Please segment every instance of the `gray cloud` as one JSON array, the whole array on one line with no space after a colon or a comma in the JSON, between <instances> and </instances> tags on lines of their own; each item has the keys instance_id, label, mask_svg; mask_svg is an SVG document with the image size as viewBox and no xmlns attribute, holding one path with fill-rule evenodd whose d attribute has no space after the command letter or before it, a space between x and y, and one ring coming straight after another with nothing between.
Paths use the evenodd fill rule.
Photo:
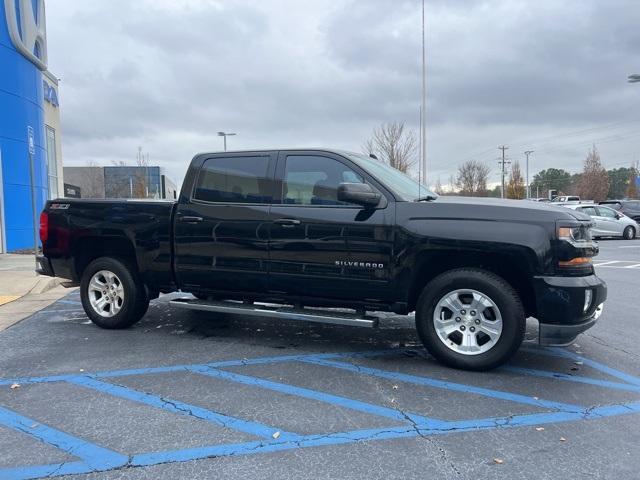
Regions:
<instances>
[{"instance_id":1,"label":"gray cloud","mask_svg":"<svg viewBox=\"0 0 640 480\"><path fill-rule=\"evenodd\" d=\"M229 141L234 148L319 145L358 149L375 125L388 120L403 120L417 129L420 94L420 2L403 0L301 2L274 0L261 2L167 1L124 1L80 2L63 0L47 4L50 69L61 78L64 154L66 165L134 159L138 144L150 152L152 160L167 168L179 180L194 152L221 148L216 130L237 131L239 135ZM514 144L510 154L517 159L526 148L536 148L535 166L578 168L590 142L602 142L601 153L606 164L629 163L634 154L640 154L638 112L640 87L625 83L627 74L640 70L640 11L635 0L531 1L438 1L427 1L428 91L427 115L429 167L433 181L440 175L445 182L457 163L472 156L493 163L500 143ZM573 136L571 132L619 122L618 126ZM524 142L550 136L555 138Z\"/></svg>"}]
</instances>

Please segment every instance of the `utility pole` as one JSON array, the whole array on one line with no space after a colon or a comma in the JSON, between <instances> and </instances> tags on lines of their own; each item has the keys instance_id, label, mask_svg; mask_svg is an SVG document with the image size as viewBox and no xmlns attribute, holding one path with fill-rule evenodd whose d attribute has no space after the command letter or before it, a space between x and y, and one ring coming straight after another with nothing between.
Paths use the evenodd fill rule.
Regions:
<instances>
[{"instance_id":1,"label":"utility pole","mask_svg":"<svg viewBox=\"0 0 640 480\"><path fill-rule=\"evenodd\" d=\"M426 142L426 64L425 41L425 0L422 0L422 100L421 117L422 121L421 130L421 143L422 147L421 149L422 177L419 181L425 185L427 184Z\"/></svg>"},{"instance_id":2,"label":"utility pole","mask_svg":"<svg viewBox=\"0 0 640 480\"><path fill-rule=\"evenodd\" d=\"M530 150L529 151L525 151L524 153L526 157L526 198L528 199L530 198L530 194L529 173L529 155L533 153L535 151Z\"/></svg>"},{"instance_id":3,"label":"utility pole","mask_svg":"<svg viewBox=\"0 0 640 480\"><path fill-rule=\"evenodd\" d=\"M511 162L506 160L505 157L505 152L509 147L503 145L497 148L502 151L502 159L498 162L501 166L501 198L505 198L505 166L508 162L509 165Z\"/></svg>"}]
</instances>

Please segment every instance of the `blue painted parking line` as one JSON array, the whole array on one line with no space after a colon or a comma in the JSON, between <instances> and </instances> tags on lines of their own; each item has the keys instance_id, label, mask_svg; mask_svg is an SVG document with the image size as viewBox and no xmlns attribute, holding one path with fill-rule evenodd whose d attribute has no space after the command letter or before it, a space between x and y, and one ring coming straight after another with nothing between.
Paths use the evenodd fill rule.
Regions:
<instances>
[{"instance_id":1,"label":"blue painted parking line","mask_svg":"<svg viewBox=\"0 0 640 480\"><path fill-rule=\"evenodd\" d=\"M573 411L578 412L583 410L583 406L533 398L533 397L502 391L445 381L424 377L395 372L386 371L374 368L357 365L349 363L316 358L310 356L301 361L349 371L360 374L364 374L396 381L459 392L479 395L497 399L546 408L568 411Z\"/></svg>"},{"instance_id":2,"label":"blue painted parking line","mask_svg":"<svg viewBox=\"0 0 640 480\"><path fill-rule=\"evenodd\" d=\"M215 456L247 455L304 448L431 435L442 435L473 431L483 431L595 419L640 413L640 401L592 408L535 398L519 394L373 368L349 363L348 359L407 354L405 349L379 351L293 355L220 361L207 364L167 366L110 371L78 375L58 375L8 380L0 380L0 386L15 383L28 384L57 382L73 384L176 414L190 416L258 436L258 440L232 444L214 445L157 452L147 452L131 456L124 452L116 452L44 425L0 406L0 424L60 449L79 459L58 464L0 468L0 479L20 479L97 472L128 466L147 466L162 463L195 460ZM124 376L169 372L193 372L232 382L292 395L395 420L399 424L380 428L306 435L283 431L271 426L228 416L193 405L175 401L120 385L106 380ZM485 418L475 418L451 421L428 417L329 393L223 370L224 367L271 364L282 364L286 362L302 362L417 385L437 388L452 392L472 394L546 408L552 411ZM553 349L536 349L533 353L573 359L622 381L612 381L516 367L506 367L510 372L586 384L601 388L639 393L640 379L597 362Z\"/></svg>"},{"instance_id":3,"label":"blue painted parking line","mask_svg":"<svg viewBox=\"0 0 640 480\"><path fill-rule=\"evenodd\" d=\"M587 358L566 349L560 348L529 348L531 347L522 349L531 353L569 359L575 362L580 362L582 365L590 367L634 385L640 385L640 378L634 376L613 368L601 363Z\"/></svg>"},{"instance_id":4,"label":"blue painted parking line","mask_svg":"<svg viewBox=\"0 0 640 480\"><path fill-rule=\"evenodd\" d=\"M40 423L36 420L26 417L4 407L0 407L0 425L13 429L59 449L79 459L79 461L67 462L60 464L42 465L13 468L0 468L0 479L7 480L19 479L40 478L48 476L81 473L88 473L107 470L122 466L128 462L128 456L113 451L99 446Z\"/></svg>"},{"instance_id":5,"label":"blue painted parking line","mask_svg":"<svg viewBox=\"0 0 640 480\"><path fill-rule=\"evenodd\" d=\"M368 403L336 395L259 378L216 369L207 366L205 367L193 367L191 371L198 373L247 385L254 386L278 392L310 399L370 414L389 418L403 422L410 422L424 426L442 424L441 420L424 417L413 413L401 412L395 409Z\"/></svg>"},{"instance_id":6,"label":"blue painted parking line","mask_svg":"<svg viewBox=\"0 0 640 480\"><path fill-rule=\"evenodd\" d=\"M131 459L131 466L147 466L170 462L181 462L213 457L248 455L311 447L346 444L362 441L374 441L435 435L443 435L475 431L492 430L558 423L580 420L589 420L636 413L640 413L640 402L628 405L618 405L591 409L588 413L570 412L554 412L538 414L518 415L509 417L481 419L474 421L459 421L447 422L438 428L415 429L403 426L335 433L324 435L313 435L301 436L296 442L276 440L265 442L252 442L169 451L135 455Z\"/></svg>"},{"instance_id":7,"label":"blue painted parking line","mask_svg":"<svg viewBox=\"0 0 640 480\"><path fill-rule=\"evenodd\" d=\"M623 383L597 379L578 375L573 375L557 372L525 368L519 367L507 366L500 369L521 375L527 375L553 379L572 382L592 385L610 389L622 390L631 392L640 393L640 386Z\"/></svg>"},{"instance_id":8,"label":"blue painted parking line","mask_svg":"<svg viewBox=\"0 0 640 480\"><path fill-rule=\"evenodd\" d=\"M130 388L101 381L89 376L78 376L70 378L68 382L114 396L140 403L181 415L195 417L215 424L219 426L241 431L261 438L272 438L274 433L280 432L282 437L297 438L297 435L272 427L258 423L244 420L214 412L197 406L135 390Z\"/></svg>"}]
</instances>

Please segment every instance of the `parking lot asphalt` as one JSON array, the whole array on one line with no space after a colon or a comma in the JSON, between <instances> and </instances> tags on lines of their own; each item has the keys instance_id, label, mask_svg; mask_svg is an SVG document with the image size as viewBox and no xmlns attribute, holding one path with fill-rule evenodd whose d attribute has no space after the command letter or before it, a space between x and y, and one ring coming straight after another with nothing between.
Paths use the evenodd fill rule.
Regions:
<instances>
[{"instance_id":1,"label":"parking lot asphalt","mask_svg":"<svg viewBox=\"0 0 640 480\"><path fill-rule=\"evenodd\" d=\"M398 478L513 479L634 479L640 478L640 314L635 306L640 292L640 241L604 240L596 263L596 273L607 281L610 295L598 324L568 348L546 349L535 346L536 321L529 321L526 343L508 366L486 373L462 372L438 365L420 346L410 317L387 316L376 330L173 310L166 295L153 302L144 320L127 331L105 331L92 325L82 311L77 290L0 334L0 479L37 478L212 478L391 479Z\"/></svg>"}]
</instances>

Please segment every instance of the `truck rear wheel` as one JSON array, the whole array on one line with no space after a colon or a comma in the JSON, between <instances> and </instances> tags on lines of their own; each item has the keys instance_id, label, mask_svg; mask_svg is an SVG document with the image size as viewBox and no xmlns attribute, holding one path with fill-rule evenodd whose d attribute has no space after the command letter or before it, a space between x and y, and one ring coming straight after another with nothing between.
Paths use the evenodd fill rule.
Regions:
<instances>
[{"instance_id":1,"label":"truck rear wheel","mask_svg":"<svg viewBox=\"0 0 640 480\"><path fill-rule=\"evenodd\" d=\"M425 286L417 302L416 315L416 325L419 336L426 348L437 360L452 367L470 370L487 370L505 363L518 349L524 338L526 322L523 306L517 293L506 281L494 273L479 269L456 269L441 274Z\"/></svg>"},{"instance_id":2,"label":"truck rear wheel","mask_svg":"<svg viewBox=\"0 0 640 480\"><path fill-rule=\"evenodd\" d=\"M91 262L85 269L82 276L80 289L82 304L85 312L92 322L102 328L109 329L121 329L129 327L141 319L146 312L149 304L149 299L144 287L131 267L119 260L106 257L102 257Z\"/></svg>"}]
</instances>

